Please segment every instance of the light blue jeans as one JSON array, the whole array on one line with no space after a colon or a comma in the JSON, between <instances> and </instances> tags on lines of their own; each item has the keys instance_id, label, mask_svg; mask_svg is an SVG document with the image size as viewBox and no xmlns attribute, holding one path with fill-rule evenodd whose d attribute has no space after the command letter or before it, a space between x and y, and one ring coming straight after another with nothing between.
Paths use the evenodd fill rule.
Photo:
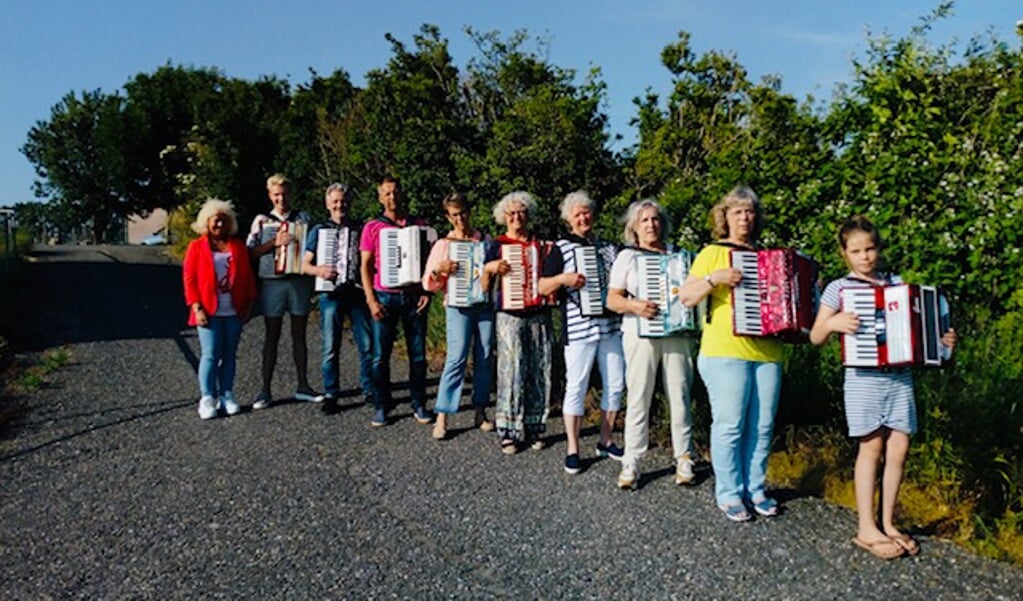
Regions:
<instances>
[{"instance_id":1,"label":"light blue jeans","mask_svg":"<svg viewBox=\"0 0 1023 601\"><path fill-rule=\"evenodd\" d=\"M715 497L719 506L738 504L746 500L761 500L766 496L765 483L767 467L780 391L782 369L780 363L750 361L740 359L699 355L698 368L708 391L712 415L711 434L711 457L715 478Z\"/></svg>"},{"instance_id":2,"label":"light blue jeans","mask_svg":"<svg viewBox=\"0 0 1023 601\"><path fill-rule=\"evenodd\" d=\"M493 376L494 311L490 302L464 308L446 307L446 338L447 346L446 361L440 378L434 410L440 413L451 414L457 412L461 397L468 355L471 347L473 352L473 368L472 399L473 407L488 407Z\"/></svg>"},{"instance_id":3,"label":"light blue jeans","mask_svg":"<svg viewBox=\"0 0 1023 601\"><path fill-rule=\"evenodd\" d=\"M241 319L237 316L215 317L210 315L207 327L196 326L200 346L200 357L198 371L198 378L201 396L217 397L226 392L233 392L233 386L236 370L236 354L242 327Z\"/></svg>"}]
</instances>

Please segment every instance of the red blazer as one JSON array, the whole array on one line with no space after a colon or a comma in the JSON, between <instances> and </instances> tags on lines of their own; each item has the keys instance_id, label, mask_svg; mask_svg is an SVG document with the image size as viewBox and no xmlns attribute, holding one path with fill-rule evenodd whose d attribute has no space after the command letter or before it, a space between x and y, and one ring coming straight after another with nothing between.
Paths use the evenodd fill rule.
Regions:
<instances>
[{"instance_id":1,"label":"red blazer","mask_svg":"<svg viewBox=\"0 0 1023 601\"><path fill-rule=\"evenodd\" d=\"M183 263L183 280L186 305L190 306L198 301L207 315L212 316L217 311L218 301L213 255L208 235L204 235L190 243L186 251ZM242 241L235 239L228 239L228 251L232 254L229 270L230 291L235 310L241 318L247 316L257 294L256 281L253 273L247 248ZM189 310L188 324L197 326L194 311Z\"/></svg>"}]
</instances>

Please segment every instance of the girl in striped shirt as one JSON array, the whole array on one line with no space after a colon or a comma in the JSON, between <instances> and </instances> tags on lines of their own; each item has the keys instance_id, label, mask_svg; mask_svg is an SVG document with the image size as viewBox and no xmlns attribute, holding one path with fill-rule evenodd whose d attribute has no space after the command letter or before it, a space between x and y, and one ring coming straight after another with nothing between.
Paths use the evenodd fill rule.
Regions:
<instances>
[{"instance_id":1,"label":"girl in striped shirt","mask_svg":"<svg viewBox=\"0 0 1023 601\"><path fill-rule=\"evenodd\" d=\"M859 446L854 471L854 483L858 517L858 531L852 542L881 559L893 559L904 554L916 555L920 545L909 535L899 531L894 524L894 510L910 439L917 425L912 376L908 368L866 368L846 367L845 371L844 406L850 436L859 440ZM821 345L833 334L853 334L860 326L856 313L841 311L840 300L842 288L884 286L902 283L898 275L879 272L879 255L882 245L878 231L870 221L860 215L845 221L838 233L841 254L851 271L848 275L830 283L822 294L820 308L810 335L811 343ZM879 463L883 460L880 526L876 523L873 504ZM956 333L950 328L943 336L942 343L951 350L956 344Z\"/></svg>"}]
</instances>

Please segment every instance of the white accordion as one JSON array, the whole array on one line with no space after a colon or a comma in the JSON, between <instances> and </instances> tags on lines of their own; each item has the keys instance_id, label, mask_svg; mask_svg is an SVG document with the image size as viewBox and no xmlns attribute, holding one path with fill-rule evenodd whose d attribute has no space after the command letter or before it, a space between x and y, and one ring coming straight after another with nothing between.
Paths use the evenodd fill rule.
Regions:
<instances>
[{"instance_id":1,"label":"white accordion","mask_svg":"<svg viewBox=\"0 0 1023 601\"><path fill-rule=\"evenodd\" d=\"M637 252L635 259L635 265L638 288L636 298L657 304L660 309L658 315L653 318L638 318L638 334L642 337L664 337L685 331L697 331L702 323L703 303L695 307L685 307L679 299L678 293L689 273L694 254L684 250L670 254L658 254L646 252Z\"/></svg>"},{"instance_id":2,"label":"white accordion","mask_svg":"<svg viewBox=\"0 0 1023 601\"><path fill-rule=\"evenodd\" d=\"M861 324L855 333L841 335L843 365L850 367L940 366L947 355L941 340L942 333L948 329L948 311L947 302L934 286L900 284L891 286L843 288L840 293L841 311L855 313Z\"/></svg>"},{"instance_id":3,"label":"white accordion","mask_svg":"<svg viewBox=\"0 0 1023 601\"><path fill-rule=\"evenodd\" d=\"M422 277L431 244L438 239L436 231L431 227L414 225L401 228L385 228L379 231L380 277L381 285L386 288L399 288L421 284Z\"/></svg>"},{"instance_id":4,"label":"white accordion","mask_svg":"<svg viewBox=\"0 0 1023 601\"><path fill-rule=\"evenodd\" d=\"M342 285L349 284L360 284L360 271L359 232L349 227L345 226L338 228L321 227L318 231L316 245L316 264L334 266L337 275L331 279L327 279L316 276L315 281L315 292L332 292Z\"/></svg>"},{"instance_id":5,"label":"white accordion","mask_svg":"<svg viewBox=\"0 0 1023 601\"><path fill-rule=\"evenodd\" d=\"M453 240L448 242L448 259L459 264L456 272L448 276L447 285L447 305L453 307L467 307L487 301L487 295L482 285L482 277L486 254L486 243L479 241L467 241Z\"/></svg>"}]
</instances>

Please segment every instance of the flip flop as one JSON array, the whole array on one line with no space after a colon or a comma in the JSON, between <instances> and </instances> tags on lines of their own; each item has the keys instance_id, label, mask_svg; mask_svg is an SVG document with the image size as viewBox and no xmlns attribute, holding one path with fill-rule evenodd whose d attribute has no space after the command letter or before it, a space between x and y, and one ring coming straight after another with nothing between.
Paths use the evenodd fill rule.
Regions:
<instances>
[{"instance_id":1,"label":"flip flop","mask_svg":"<svg viewBox=\"0 0 1023 601\"><path fill-rule=\"evenodd\" d=\"M857 536L852 538L853 543L876 557L886 560L894 559L901 556L905 553L905 549L893 540L888 538L882 539L869 543L861 539Z\"/></svg>"},{"instance_id":2,"label":"flip flop","mask_svg":"<svg viewBox=\"0 0 1023 601\"><path fill-rule=\"evenodd\" d=\"M889 535L890 539L904 550L909 556L914 556L920 553L920 546L917 541L910 536L905 534L900 534L896 535Z\"/></svg>"}]
</instances>

